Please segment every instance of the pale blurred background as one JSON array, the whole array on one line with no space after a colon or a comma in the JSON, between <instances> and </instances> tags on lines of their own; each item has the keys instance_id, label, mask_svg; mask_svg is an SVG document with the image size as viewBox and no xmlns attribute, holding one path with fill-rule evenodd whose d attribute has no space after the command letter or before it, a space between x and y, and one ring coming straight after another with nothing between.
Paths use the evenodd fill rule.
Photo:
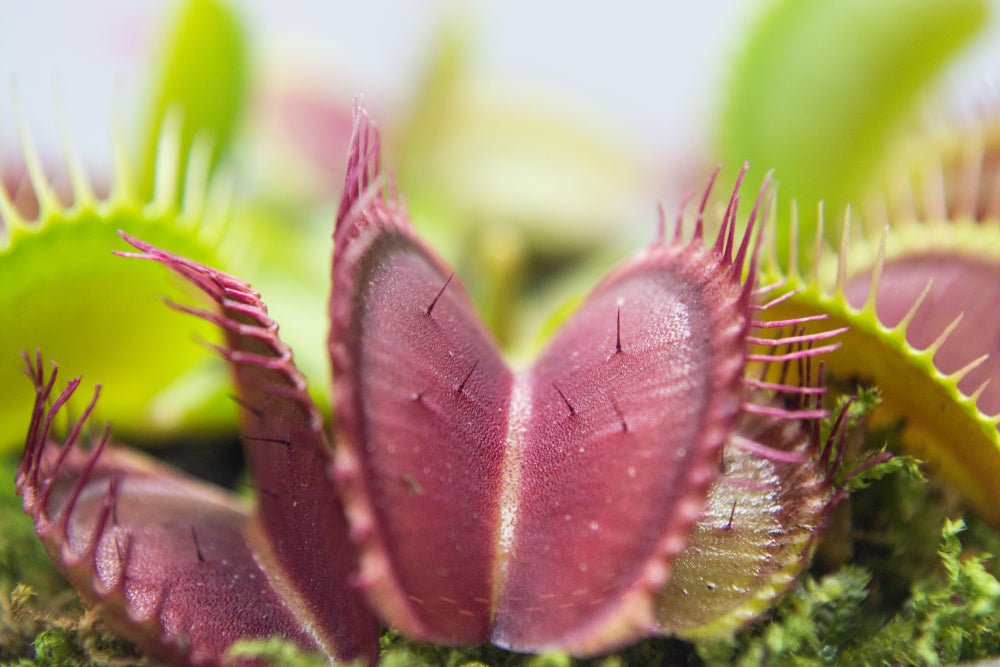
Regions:
<instances>
[{"instance_id":1,"label":"pale blurred background","mask_svg":"<svg viewBox=\"0 0 1000 667\"><path fill-rule=\"evenodd\" d=\"M388 2L323 2L300 0L280 3L257 0L234 3L246 21L259 71L274 72L283 66L308 67L318 78L348 96L363 91L376 109L406 104L447 13L467 16L475 34L476 69L481 80L550 96L631 149L666 169L664 177L708 145L716 99L730 51L739 43L741 26L760 3L747 0L717 0L701 3L627 3L613 8L607 3L538 2L531 0L426 3L407 0ZM0 5L0 74L15 81L20 99L45 154L60 148L53 110L53 80L58 81L71 133L87 165L102 172L109 161L108 125L114 101L129 114L145 88L148 58L174 3L162 0L37 1L1 0ZM956 62L941 85L968 100L997 96L1000 82L1000 10L984 35ZM5 80L0 95L0 156L11 148L15 136Z\"/></svg>"}]
</instances>

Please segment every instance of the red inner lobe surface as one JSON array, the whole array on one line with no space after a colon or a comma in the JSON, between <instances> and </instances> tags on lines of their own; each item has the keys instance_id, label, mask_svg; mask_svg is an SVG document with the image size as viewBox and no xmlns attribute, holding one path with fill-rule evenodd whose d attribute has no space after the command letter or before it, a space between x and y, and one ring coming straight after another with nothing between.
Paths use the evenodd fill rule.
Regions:
<instances>
[{"instance_id":1,"label":"red inner lobe surface","mask_svg":"<svg viewBox=\"0 0 1000 667\"><path fill-rule=\"evenodd\" d=\"M75 554L85 553L95 538L99 539L94 558L95 586L102 593L121 585L125 600L104 602L120 630L148 649L152 640L163 646L151 649L161 656L165 645L179 645L189 661L219 660L233 641L242 638L264 638L278 634L310 650L319 649L272 588L241 533L247 514L230 498L202 484L131 454L108 448L84 486L68 522L68 543ZM57 479L47 510L53 516L61 515L85 456L73 450L65 463L71 473ZM117 497L100 533L97 526L112 478L117 482ZM161 625L162 635L154 638L135 628L132 619L152 620ZM77 585L86 591L90 581L77 581ZM89 572L76 572L86 578Z\"/></svg>"},{"instance_id":2,"label":"red inner lobe surface","mask_svg":"<svg viewBox=\"0 0 1000 667\"><path fill-rule=\"evenodd\" d=\"M401 234L386 234L373 243L357 273L360 291L355 300L360 393L366 480L382 540L397 579L428 638L451 643L478 643L489 638L499 492L512 376L476 316L462 288L436 262Z\"/></svg>"},{"instance_id":3,"label":"red inner lobe surface","mask_svg":"<svg viewBox=\"0 0 1000 667\"><path fill-rule=\"evenodd\" d=\"M900 322L924 289L929 278L933 278L933 285L926 299L913 318L907 333L907 340L918 349L932 344L955 317L964 312L963 319L935 356L935 364L945 373L955 372L983 354L989 353L991 358L967 375L958 385L967 394L973 392L986 380L1000 376L1000 317L997 312L997 305L1000 301L1000 263L959 254L926 253L887 261L880 281L877 308L880 319L888 326L894 326ZM850 303L860 306L868 294L871 278L868 274L853 277L846 286ZM979 401L980 408L990 415L1000 411L1000 383L994 381L987 386Z\"/></svg>"},{"instance_id":4,"label":"red inner lobe surface","mask_svg":"<svg viewBox=\"0 0 1000 667\"><path fill-rule=\"evenodd\" d=\"M348 585L357 561L349 540L347 522L333 482L328 478L329 455L320 417L304 389L304 382L289 359L273 369L250 363L231 364L237 382L244 448L258 495L257 517L267 536L267 555L262 544L255 544L260 562L269 562L272 554L280 567L280 578L296 592L296 613L306 612L307 620L339 656L346 660L364 655L373 660L377 623L368 610L361 592ZM230 331L225 332L229 349L278 362L284 350L276 337L263 339ZM223 315L236 322L259 327L259 318L251 317L231 307Z\"/></svg>"},{"instance_id":5,"label":"red inner lobe surface","mask_svg":"<svg viewBox=\"0 0 1000 667\"><path fill-rule=\"evenodd\" d=\"M243 388L253 388L247 398L265 417L248 414L243 419L243 431L250 436L243 441L258 492L257 516L270 540L270 545L288 581L299 593L319 631L335 646L341 657L356 657L370 651L376 625L360 593L348 584L355 567L354 550L348 539L347 522L333 484L327 476L328 459L322 435L309 426L310 415L303 406L280 395L268 395L268 389L284 386L278 373L256 368L244 368L237 371ZM274 441L249 439L253 437L272 437ZM288 445L279 442L279 438L287 439Z\"/></svg>"},{"instance_id":6,"label":"red inner lobe surface","mask_svg":"<svg viewBox=\"0 0 1000 667\"><path fill-rule=\"evenodd\" d=\"M572 642L575 634L613 616L623 598L640 580L645 566L657 559L657 544L678 525L677 505L691 490L686 476L700 442L712 385L713 358L710 335L710 317L700 287L678 273L664 269L662 255L607 280L569 320L534 367L530 377L531 407L521 464L522 478L515 512L512 548L499 607L495 639L503 645L528 649Z\"/></svg>"}]
</instances>

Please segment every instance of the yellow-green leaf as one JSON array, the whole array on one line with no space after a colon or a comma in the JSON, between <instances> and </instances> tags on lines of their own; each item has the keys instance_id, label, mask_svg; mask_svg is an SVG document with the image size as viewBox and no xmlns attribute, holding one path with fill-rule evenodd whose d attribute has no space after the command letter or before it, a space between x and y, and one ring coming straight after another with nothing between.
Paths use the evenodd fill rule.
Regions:
<instances>
[{"instance_id":1,"label":"yellow-green leaf","mask_svg":"<svg viewBox=\"0 0 1000 667\"><path fill-rule=\"evenodd\" d=\"M728 165L738 165L749 159L757 169L749 175L749 190L754 191L759 174L775 168L782 199L796 198L805 211L814 207L816 202L826 200L828 210L838 211L865 191L881 164L882 156L921 93L953 55L986 23L987 3L981 0L776 0L763 12L750 30L734 64L725 98L719 136L720 150ZM788 248L787 224L776 229L780 249Z\"/></svg>"},{"instance_id":2,"label":"yellow-green leaf","mask_svg":"<svg viewBox=\"0 0 1000 667\"><path fill-rule=\"evenodd\" d=\"M186 155L198 134L205 133L212 142L210 168L215 166L226 150L237 126L245 95L247 75L247 48L242 29L237 18L222 0L187 0L183 5L161 48L158 58L159 71L149 98L139 156L139 193L145 197L153 193L156 170L157 143L168 112L180 114L183 129L181 136L181 154ZM185 183L184 165L178 164L178 183Z\"/></svg>"}]
</instances>

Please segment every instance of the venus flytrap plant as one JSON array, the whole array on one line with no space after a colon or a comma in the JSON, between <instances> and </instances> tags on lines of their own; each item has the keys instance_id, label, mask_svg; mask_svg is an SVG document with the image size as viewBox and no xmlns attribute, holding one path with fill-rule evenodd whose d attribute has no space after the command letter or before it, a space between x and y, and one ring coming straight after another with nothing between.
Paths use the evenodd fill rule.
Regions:
<instances>
[{"instance_id":1,"label":"venus flytrap plant","mask_svg":"<svg viewBox=\"0 0 1000 667\"><path fill-rule=\"evenodd\" d=\"M857 464L845 470L842 464L847 404L839 413L824 443L820 442L820 430L755 416L746 417L723 454L723 481L712 486L706 507L684 552L678 557L671 579L660 599L658 614L661 626L677 636L694 641L726 637L761 616L795 583L809 563L833 507L846 496L846 486L870 467L884 465L888 458L885 454L866 453ZM783 443L770 457L740 446L742 438ZM800 407L818 404L823 386L812 386L807 380L804 392L790 402ZM731 544L738 541L741 547L734 549Z\"/></svg>"},{"instance_id":2,"label":"venus flytrap plant","mask_svg":"<svg viewBox=\"0 0 1000 667\"><path fill-rule=\"evenodd\" d=\"M534 364L510 369L473 311L459 278L419 237L379 163L380 136L362 113L357 122L337 224L329 350L335 369L332 437L262 299L246 283L213 269L221 258L106 218L115 208L96 202L94 216L107 223L95 254L107 257L109 231L121 226L141 257L158 262L209 296L209 309L189 306L186 293L171 304L222 329L220 352L231 369L255 498L251 504L117 446L80 404L60 430L76 380L60 393L38 357L29 361L37 399L17 486L49 553L87 602L103 609L109 623L150 655L182 665L295 654L304 660L375 661L378 617L411 639L456 644L495 642L519 651L559 650L589 657L655 634L704 641L727 636L765 613L802 577L832 512L848 491L908 462L877 453L854 460L843 436L852 411L842 406L819 427L829 405L822 376L873 379L883 387L882 420L905 415L909 434L989 519L998 456L995 420L987 415L990 386L970 398L991 361L958 372L978 357L991 320L928 350L915 334L922 326L932 341L952 319L921 309L898 325L885 309L908 309L918 296L884 286L923 271L930 251L980 259L985 269L943 268L956 284L978 280L977 297L991 288L995 226L891 212L892 232L882 245L844 231L838 269L818 234L778 224L790 248L756 269L755 208L743 236L737 236L738 193L730 196L715 240L705 247L709 191L694 216L618 267L559 322ZM981 3L969 2L952 15L930 0L897 27L948 23L908 76L876 91L869 109L879 122L840 161L860 166L827 183L835 200L883 162L878 151L919 86L981 20ZM131 207L143 215L172 211L182 228L216 158L206 143L180 183L191 133L168 123L155 205ZM827 587L807 584L790 601L819 611L800 646L819 647L830 637L848 643L851 610L863 609L864 573L847 569ZM433 122L410 143L403 170L424 215L455 218L434 187L419 186L422 154L462 155L462 137L453 142ZM861 3L786 10L813 27L778 30L758 52L806 42L832 11L844 27ZM793 655L771 646L795 641L803 619L780 619L760 630L768 646L746 657ZM775 122L753 99L740 99L738 152L755 143L754 121ZM814 162L778 172L783 184L816 184L827 165ZM946 208L927 196L934 211L966 210L953 204L951 171L943 167ZM438 106L459 109L464 104L447 81ZM897 25L878 12L864 23L873 34ZM816 598L846 599L833 623ZM168 336L188 338L190 318L173 318ZM496 273L517 276L523 246ZM147 273L115 259L114 277ZM985 185L974 197L977 211L991 211ZM754 67L747 90L768 98ZM829 134L825 115L798 118ZM101 399L95 412L129 424ZM799 56L763 59L785 67L809 59ZM307 318L281 318L287 335ZM795 131L775 146L800 148ZM888 59L903 57L897 34ZM397 644L401 662L419 654ZM801 249L820 238L815 258ZM789 208L771 207L781 223ZM137 294L132 303L159 303ZM152 404L136 395L137 410Z\"/></svg>"},{"instance_id":3,"label":"venus flytrap plant","mask_svg":"<svg viewBox=\"0 0 1000 667\"><path fill-rule=\"evenodd\" d=\"M937 468L980 513L994 523L1000 520L994 479L1000 471L1000 400L996 391L998 323L992 312L997 295L1000 227L997 223L996 131L984 122L980 130L950 130L943 136L905 136L918 93L951 53L975 32L987 13L983 2L944 3L928 0L895 12L891 3L874 7L864 3L772 3L751 31L735 69L721 128L725 149L777 167L784 196L800 205L779 205L774 252L765 271L770 280L784 281L796 294L776 310L788 316L821 311L849 328L843 348L829 356L827 367L839 380L872 382L882 390L884 399L875 423L905 419L904 447ZM877 206L865 206L862 215L842 215L847 202L868 203L875 191ZM827 219L812 213L820 199L826 199ZM880 49L875 61L862 55L867 47ZM923 34L919 51L911 47L912 34ZM843 66L857 57L865 59L865 66ZM844 136L853 137L849 145L832 146Z\"/></svg>"},{"instance_id":4,"label":"venus flytrap plant","mask_svg":"<svg viewBox=\"0 0 1000 667\"><path fill-rule=\"evenodd\" d=\"M458 279L417 236L381 167L379 131L359 111L335 233L329 348L334 368L335 436L331 448L321 416L258 294L242 281L124 234L138 257L160 263L210 297L212 309L173 305L221 328L225 342L218 349L235 378L245 451L257 496L254 506L112 443L108 429L92 435L89 451L82 446L98 393L70 425L64 443L55 440L54 423L81 382L77 377L56 395L56 371L47 374L40 355L27 361L37 394L17 487L53 560L90 604L99 605L108 623L155 657L179 664L217 664L237 640L262 640L275 634L331 660L375 661L377 623L368 609L410 638L448 644L495 643L519 651L561 650L588 657L654 634L715 637L758 617L806 566L826 518L843 495L838 425L821 441L818 420L824 417L822 378L810 379L813 360L837 349L838 328L803 335L800 326L816 318L768 321L781 291L757 285L755 230L762 194L741 237L736 235L739 179L713 243L704 246L706 191L689 237L679 223L606 277L562 326L533 366L511 372L477 319ZM799 382L768 380L767 368L802 370ZM720 579L716 557L744 573Z\"/></svg>"},{"instance_id":5,"label":"venus flytrap plant","mask_svg":"<svg viewBox=\"0 0 1000 667\"><path fill-rule=\"evenodd\" d=\"M887 257L883 280L883 299L894 298L894 302L883 301L883 318L892 323L900 318L900 306L916 294L915 283L929 279L936 282L926 306L913 318L909 338L917 345L927 345L938 328L962 314L953 334L941 347L934 361L944 372L956 372L977 355L990 355L968 371L959 383L964 394L977 394L977 404L986 415L1000 412L1000 390L989 381L1000 372L999 346L996 334L1000 326L983 305L995 302L1000 271L1000 132L995 112L975 121L952 120L946 129L915 137L916 167L908 160L896 169L903 174L889 178L888 203L866 216L877 224L889 225L896 240ZM854 291L864 286L859 284L847 288Z\"/></svg>"},{"instance_id":6,"label":"venus flytrap plant","mask_svg":"<svg viewBox=\"0 0 1000 667\"><path fill-rule=\"evenodd\" d=\"M850 212L844 221L839 253L828 249L823 238L821 209L813 258L805 264L813 268L801 272L794 252L783 262L772 257L765 271L769 279L784 282L795 294L775 310L787 317L814 311L828 314L834 323L848 326L844 347L828 356L828 367L837 376L875 383L883 392L884 404L876 420L906 419L906 445L915 455L932 463L982 515L995 524L999 519L995 480L1000 471L1000 407L990 381L996 377L996 337L1000 327L989 305L995 301L1000 267L1000 227L995 220L976 221L948 215L941 183L929 189L934 216L924 220L914 216L917 208L896 196L896 211L852 231ZM972 172L973 181L961 184L970 202L992 195L980 193L978 174ZM798 215L793 212L790 238L798 248ZM883 226L876 242L873 227Z\"/></svg>"}]
</instances>

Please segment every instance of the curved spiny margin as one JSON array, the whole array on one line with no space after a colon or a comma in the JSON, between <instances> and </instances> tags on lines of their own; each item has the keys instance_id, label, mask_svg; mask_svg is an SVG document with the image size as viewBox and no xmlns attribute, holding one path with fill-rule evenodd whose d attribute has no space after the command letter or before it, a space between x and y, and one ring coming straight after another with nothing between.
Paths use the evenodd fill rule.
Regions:
<instances>
[{"instance_id":1,"label":"curved spiny margin","mask_svg":"<svg viewBox=\"0 0 1000 667\"><path fill-rule=\"evenodd\" d=\"M179 155L180 121L176 114L164 125L160 146L161 175L152 201L142 201L136 192L120 138L115 145L116 166L107 197L97 196L64 131L67 170L70 176L71 202L64 205L55 193L23 121L19 121L23 166L38 204L37 215L30 219L0 187L0 316L5 328L0 347L0 358L11 359L21 350L39 348L59 359L69 373L87 372L106 382L101 412L114 421L120 434L141 435L144 439L180 426L221 426L233 417L221 398L225 373L196 345L173 345L178 340L191 338L192 324L173 317L155 302L164 294L176 294L177 284L157 275L135 276L111 256L119 228L216 266L229 252L222 242L229 215L229 190L227 178L208 179L209 141L196 141L190 155ZM0 452L15 446L31 404L27 393L11 392L0 408ZM182 203L178 204L180 184L170 177L181 160L189 164ZM0 386L17 386L16 364L1 363ZM144 358L142 370L137 372L133 359ZM151 346L161 351L156 355L147 355ZM208 400L217 394L220 398L212 405Z\"/></svg>"},{"instance_id":2,"label":"curved spiny margin","mask_svg":"<svg viewBox=\"0 0 1000 667\"><path fill-rule=\"evenodd\" d=\"M173 308L215 324L224 333L226 345L215 349L229 363L238 393L234 398L240 409L244 448L255 488L259 490L254 525L248 532L255 555L301 623L309 628L326 653L344 660L362 659L375 662L377 625L357 591L349 584L356 560L336 486L327 475L330 453L321 415L307 392L306 380L295 366L290 348L278 337L278 327L257 292L239 279L162 250L122 233L123 239L142 252L117 254L158 262L203 292L214 304L213 311L171 303Z\"/></svg>"},{"instance_id":3,"label":"curved spiny margin","mask_svg":"<svg viewBox=\"0 0 1000 667\"><path fill-rule=\"evenodd\" d=\"M744 388L747 364L799 363L834 349L837 330L796 334L777 341L753 334L754 322L757 245L751 245L763 191L740 239L736 237L739 180L713 243L704 242L706 192L690 239L678 225L668 243L663 229L654 244L617 268L586 297L531 368L511 374L479 324L455 275L417 238L395 193L384 196L379 164L377 131L360 111L336 230L330 346L339 443L334 466L362 560L359 581L377 610L402 633L422 640L456 644L490 641L517 651L562 650L587 657L661 631L656 618L659 596L702 511L723 448L736 423L795 425L826 413L814 406L788 407L770 395L775 387ZM763 459L782 454L750 440L752 432L739 442Z\"/></svg>"},{"instance_id":4,"label":"curved spiny margin","mask_svg":"<svg viewBox=\"0 0 1000 667\"><path fill-rule=\"evenodd\" d=\"M899 322L930 279L935 282L921 310L911 319L906 339L917 348L927 348L956 317L963 316L950 336L938 348L933 362L945 374L956 373L980 357L989 354L975 367L968 368L959 383L959 389L968 396L987 383L977 398L977 406L986 414L1000 414L1000 384L989 382L1000 375L1000 319L991 305L1000 300L1000 124L995 116L938 132L940 136L925 138L917 144L931 155L924 155L916 177L898 176L890 187L889 204L872 211L877 226L889 226L892 233L880 279L877 309L881 321L891 326ZM859 306L871 287L869 272L855 270L849 273L846 288L849 300ZM856 267L873 266L877 258L870 249L860 254Z\"/></svg>"},{"instance_id":5,"label":"curved spiny margin","mask_svg":"<svg viewBox=\"0 0 1000 667\"><path fill-rule=\"evenodd\" d=\"M978 403L987 388L980 377L978 387L963 390L963 381L983 363L1000 327L988 318L958 339L956 332L962 317L960 311L943 320L940 313L958 303L954 290L962 291L961 274L946 274L952 284L934 287L924 271L909 271L907 264L914 258L943 258L950 271L960 269L967 258L980 258L973 266L999 267L1000 235L997 225L957 221L904 222L895 217L876 245L866 238L852 239L849 211L843 229L840 251L827 258L822 238L822 208L811 275L801 276L793 254L785 271L772 259L766 266L764 275L792 290L792 296L773 310L773 318L789 318L817 312L827 315L832 326L849 326L843 338L844 348L827 356L827 370L841 379L875 383L883 392L883 403L872 417L877 420L905 419L906 425L905 443L912 453L940 470L975 509L993 523L1000 522L1000 495L995 481L1000 475L1000 416L988 416ZM965 314L977 318L996 311L992 302L973 305L985 292L974 290L963 295L976 312ZM950 336L956 336L958 357L945 367L938 356ZM922 310L928 310L917 339L914 335ZM886 278L900 276L906 281L890 285ZM798 228L792 215L793 236ZM890 320L879 315L888 309Z\"/></svg>"},{"instance_id":6,"label":"curved spiny margin","mask_svg":"<svg viewBox=\"0 0 1000 667\"><path fill-rule=\"evenodd\" d=\"M823 416L823 362L819 366L816 384L810 384L807 372L801 384L785 384L791 358L781 363L778 382L768 382L766 369L757 377L744 379L749 390L763 410L742 415L728 441L721 461L722 473L709 492L709 501L685 551L678 558L674 575L660 598L659 617L662 631L696 642L728 636L766 613L806 570L835 505L847 496L845 485L855 471L842 474L842 462L850 401L842 407L824 442L818 425ZM858 470L886 460L886 453L870 455ZM787 356L809 349L800 342L788 343ZM800 369L811 368L811 360L793 359Z\"/></svg>"},{"instance_id":7,"label":"curved spiny margin","mask_svg":"<svg viewBox=\"0 0 1000 667\"><path fill-rule=\"evenodd\" d=\"M554 395L548 385L558 383L579 413L571 416L570 431L582 439L556 458L549 453L566 409L561 403L533 405L524 460L524 484L514 547L509 557L522 571L510 567L507 600L528 599L532 591L555 592L553 603L591 612L575 614L577 627L545 618L545 609L511 605L500 629L503 644L522 650L562 648L588 656L657 632L656 601L702 510L709 485L718 473L717 458L735 420L744 408L741 387L757 252L751 241L765 190L761 190L738 248L736 233L740 182L738 178L714 242L705 243L705 209L714 181L713 176L702 198L694 228L687 239L679 222L668 240L662 223L655 243L611 272L589 295L544 351L529 375L535 394ZM559 509L564 500L550 479L569 480L589 505ZM525 544L540 553L560 554L532 565ZM594 343L611 334L615 343L610 356ZM548 626L558 632L558 643L540 636L536 628ZM577 461L578 470L567 469L559 462L567 454ZM563 518L564 511L581 520L554 521L547 529L546 517ZM620 324L608 333L602 333L613 320L620 308ZM696 331L692 340L665 331ZM616 543L627 526L629 544ZM587 436L588 424L597 434Z\"/></svg>"},{"instance_id":8,"label":"curved spiny margin","mask_svg":"<svg viewBox=\"0 0 1000 667\"><path fill-rule=\"evenodd\" d=\"M17 492L51 558L84 599L111 627L152 656L177 665L226 665L227 650L236 640L281 635L310 651L322 648L261 567L245 533L248 512L235 497L145 457L110 445L110 428L93 437L88 451L81 443L89 429L87 423L97 401L98 391L69 429L63 444L54 439L53 425L81 382L76 377L52 400L57 374L55 366L47 378L40 353L32 360L26 356L29 375L35 386L35 402L22 461L16 476Z\"/></svg>"},{"instance_id":9,"label":"curved spiny margin","mask_svg":"<svg viewBox=\"0 0 1000 667\"><path fill-rule=\"evenodd\" d=\"M333 395L337 445L331 471L337 480L360 556L357 583L379 615L410 638L440 643L477 644L489 639L493 528L500 479L499 456L505 397L512 381L492 341L473 314L470 301L456 279L416 235L399 198L380 172L380 134L363 109L358 107L334 238L333 279L329 349L334 371ZM361 329L365 308L391 324L377 333ZM490 442L471 447L469 430L488 435ZM364 415L365 402L377 403L378 415ZM434 415L447 423L430 422ZM377 355L364 352L377 347Z\"/></svg>"},{"instance_id":10,"label":"curved spiny margin","mask_svg":"<svg viewBox=\"0 0 1000 667\"><path fill-rule=\"evenodd\" d=\"M918 133L906 143L884 189L887 194L891 220L972 220L985 223L994 223L1000 219L1000 110L997 99L987 99L977 112L932 120L929 127Z\"/></svg>"},{"instance_id":11,"label":"curved spiny margin","mask_svg":"<svg viewBox=\"0 0 1000 667\"><path fill-rule=\"evenodd\" d=\"M745 337L746 361L742 377L744 400L721 455L720 476L709 489L708 501L684 551L678 556L671 579L658 598L657 616L661 632L691 640L702 640L729 634L765 613L809 565L815 545L824 529L827 517L841 496L830 463L831 439L820 443L818 424L826 415L823 404L822 360L815 385L808 377L814 361L841 348L837 339L846 328L828 326L823 315L807 314L778 320L770 316L772 310L795 295L780 282L757 288L754 267L746 275L746 286L752 289L751 317ZM793 367L799 370L796 378L787 371ZM807 334L804 326L812 322L814 328ZM727 231L725 221L718 239Z\"/></svg>"}]
</instances>

